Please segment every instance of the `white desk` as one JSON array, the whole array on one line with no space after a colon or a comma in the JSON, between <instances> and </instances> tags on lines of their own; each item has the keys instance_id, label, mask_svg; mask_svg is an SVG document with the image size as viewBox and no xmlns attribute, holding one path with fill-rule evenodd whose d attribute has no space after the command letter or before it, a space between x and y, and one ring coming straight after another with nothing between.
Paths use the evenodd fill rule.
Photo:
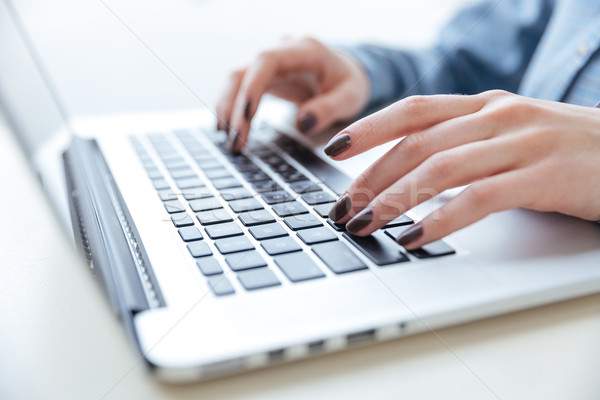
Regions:
<instances>
[{"instance_id":1,"label":"white desk","mask_svg":"<svg viewBox=\"0 0 600 400\"><path fill-rule=\"evenodd\" d=\"M374 398L417 399L600 399L600 294L585 298L459 326L386 343L210 382L179 387L164 385L152 379L127 341L123 331L94 279L77 257L58 225L14 138L4 129L0 129L0 185L2 192L0 213L0 398L5 399L193 399ZM121 104L110 101L116 87L107 87L101 99L88 99L79 105L76 85L63 70L57 80L67 86L66 100L77 112L102 111L131 111L145 95L125 91ZM189 106L187 98L172 94L180 89L172 83L161 81L156 86L171 92L151 103L142 103L143 108L164 107L170 97L172 106ZM125 86L127 76L115 79ZM60 63L53 63L53 70L60 70ZM48 44L61 35L56 36L45 39ZM206 4L216 7L216 1ZM229 61L219 65L229 67Z\"/></svg>"}]
</instances>

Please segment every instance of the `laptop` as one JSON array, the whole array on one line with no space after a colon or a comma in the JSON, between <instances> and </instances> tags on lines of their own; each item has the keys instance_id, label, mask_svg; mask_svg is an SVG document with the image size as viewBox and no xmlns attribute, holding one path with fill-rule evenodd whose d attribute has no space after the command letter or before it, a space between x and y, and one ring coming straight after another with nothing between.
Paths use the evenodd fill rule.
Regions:
<instances>
[{"instance_id":1,"label":"laptop","mask_svg":"<svg viewBox=\"0 0 600 400\"><path fill-rule=\"evenodd\" d=\"M57 213L89 267L98 278L132 342L155 377L173 382L213 378L337 351L598 292L600 288L600 225L561 215L520 210L497 213L445 239L409 253L391 238L452 196L453 192L445 193L400 217L368 238L353 237L326 218L333 201L383 148L344 163L335 163L322 157L322 144L300 135L284 117L283 102L261 110L264 120L255 122L248 148L236 156L226 151L224 132L215 132L213 115L207 110L155 115L71 119L16 8L7 0L0 7L0 107L27 155Z\"/></svg>"}]
</instances>

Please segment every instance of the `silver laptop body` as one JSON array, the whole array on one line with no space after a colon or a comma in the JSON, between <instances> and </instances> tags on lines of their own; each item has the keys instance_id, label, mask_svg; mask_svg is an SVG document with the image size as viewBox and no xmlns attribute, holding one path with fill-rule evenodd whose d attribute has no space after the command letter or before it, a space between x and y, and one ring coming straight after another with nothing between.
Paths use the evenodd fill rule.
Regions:
<instances>
[{"instance_id":1,"label":"silver laptop body","mask_svg":"<svg viewBox=\"0 0 600 400\"><path fill-rule=\"evenodd\" d=\"M100 117L70 120L24 26L12 4L0 5L0 105L9 124L17 134L60 219L107 292L111 304L151 371L164 380L181 381L210 378L340 350L352 346L385 340L592 293L600 290L600 225L560 215L518 210L498 213L447 238L440 246L452 253L434 258L437 247L422 258L397 246L382 229L376 241L357 245L325 220L323 211L344 186L386 148L337 165L320 158L322 144L302 138L282 116L286 108L280 102L260 111L270 122L256 122L251 144L242 161L222 151L222 134L212 131L213 119L208 109L139 116ZM255 182L273 181L293 199L271 204ZM448 192L410 212L397 228L434 210L453 193ZM267 214L279 226L280 234L266 239L255 236L267 223L251 223ZM303 231L323 227L327 232L323 242L306 244ZM292 202L308 212L280 217L281 205ZM303 182L317 191L304 192L299 182ZM249 181L251 171L266 179ZM240 184L227 189L224 178ZM213 222L229 216L232 222ZM212 206L201 206L212 197ZM211 209L194 211L197 205Z\"/></svg>"}]
</instances>

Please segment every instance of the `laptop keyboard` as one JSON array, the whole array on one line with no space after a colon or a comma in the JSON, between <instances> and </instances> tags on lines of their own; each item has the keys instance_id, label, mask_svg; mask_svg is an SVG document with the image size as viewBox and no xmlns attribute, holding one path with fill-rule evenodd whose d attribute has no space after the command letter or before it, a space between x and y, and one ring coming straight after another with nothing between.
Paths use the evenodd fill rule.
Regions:
<instances>
[{"instance_id":1,"label":"laptop keyboard","mask_svg":"<svg viewBox=\"0 0 600 400\"><path fill-rule=\"evenodd\" d=\"M327 218L328 210L349 183L345 176L337 176L338 172L298 142L282 135L272 148L266 143L255 142L240 155L229 154L224 142L224 133L205 135L216 147L217 151L200 133L194 134L188 131L177 131L173 134L151 134L146 136L151 146L146 146L143 139L132 136L131 142L179 236L214 294L218 296L233 295L236 290L230 279L237 279L240 288L250 291L281 285L283 277L292 283L325 278L329 275L345 274L368 269L367 265L350 247L355 248L376 266L384 266L451 254L455 251L442 240L409 253L392 239L414 221L404 214L367 238L353 236ZM308 171L301 171L283 157L284 152ZM190 157L202 173L198 174L189 161ZM184 156L178 148L184 149L188 154ZM161 170L167 171L169 176L165 177ZM215 156L219 152L226 158Z\"/></svg>"}]
</instances>

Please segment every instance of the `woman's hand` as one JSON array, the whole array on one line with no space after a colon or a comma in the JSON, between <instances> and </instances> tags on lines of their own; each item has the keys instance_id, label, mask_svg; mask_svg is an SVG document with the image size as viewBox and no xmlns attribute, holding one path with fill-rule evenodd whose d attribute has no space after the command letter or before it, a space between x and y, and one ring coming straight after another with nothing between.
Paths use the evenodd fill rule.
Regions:
<instances>
[{"instance_id":1,"label":"woman's hand","mask_svg":"<svg viewBox=\"0 0 600 400\"><path fill-rule=\"evenodd\" d=\"M361 236L368 235L402 213L447 189L471 184L456 197L402 234L396 241L410 249L417 248L471 224L494 212L520 207L541 211L554 211L590 220L600 220L600 109L584 107L523 97L501 91L491 91L472 96L449 95L409 97L354 123L333 138L324 151L335 160L346 159L383 143L407 136L363 173L332 208L330 217L340 223L345 223L348 231Z\"/></svg>"},{"instance_id":2,"label":"woman's hand","mask_svg":"<svg viewBox=\"0 0 600 400\"><path fill-rule=\"evenodd\" d=\"M234 151L240 151L246 143L251 120L255 113L262 95L267 92L300 104L297 115L297 125L300 130L309 134L318 132L339 121L346 120L357 115L366 105L370 91L370 84L366 73L357 62L342 54L335 52L311 37L298 40L285 40L279 47L262 52L250 65L232 73L229 83L217 106L217 129L228 131L230 148Z\"/></svg>"}]
</instances>

